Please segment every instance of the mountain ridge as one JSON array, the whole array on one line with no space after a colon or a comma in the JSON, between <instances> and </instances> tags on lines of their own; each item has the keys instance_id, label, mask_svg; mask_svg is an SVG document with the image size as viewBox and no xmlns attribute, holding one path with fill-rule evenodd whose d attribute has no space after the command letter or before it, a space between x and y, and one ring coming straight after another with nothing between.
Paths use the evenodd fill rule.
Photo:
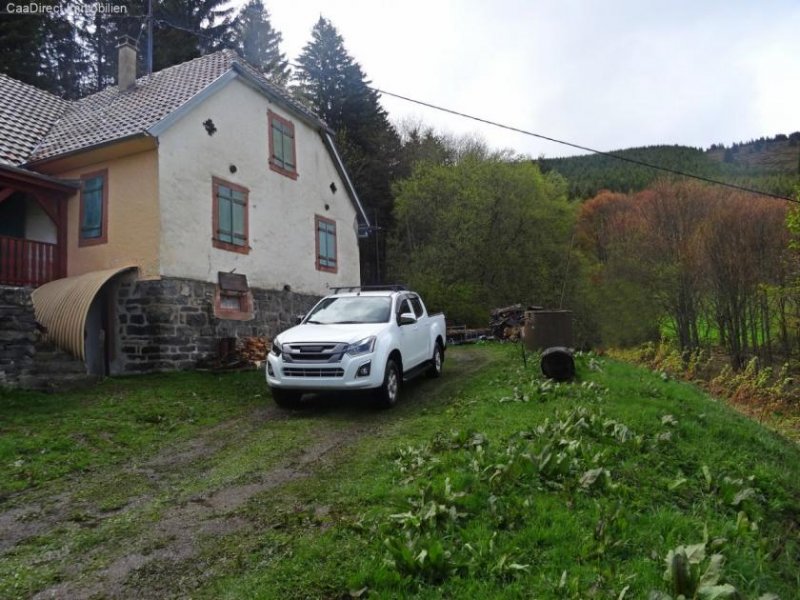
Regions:
<instances>
[{"instance_id":1,"label":"mountain ridge","mask_svg":"<svg viewBox=\"0 0 800 600\"><path fill-rule=\"evenodd\" d=\"M758 189L774 194L790 196L800 181L800 132L730 144L714 144L707 149L673 144L654 145L616 150L609 153L627 159ZM571 198L587 199L603 189L624 193L640 191L658 178L669 175L663 171L621 160L601 153L577 156L554 158L541 158L536 161L543 172L556 171L567 179Z\"/></svg>"}]
</instances>

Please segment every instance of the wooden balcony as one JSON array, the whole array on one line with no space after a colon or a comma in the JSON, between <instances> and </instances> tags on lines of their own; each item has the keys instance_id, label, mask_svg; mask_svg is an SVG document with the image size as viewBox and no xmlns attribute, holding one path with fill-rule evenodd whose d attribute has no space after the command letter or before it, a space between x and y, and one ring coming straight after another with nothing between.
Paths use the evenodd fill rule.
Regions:
<instances>
[{"instance_id":1,"label":"wooden balcony","mask_svg":"<svg viewBox=\"0 0 800 600\"><path fill-rule=\"evenodd\" d=\"M53 280L61 277L56 244L47 243L11 237L0 236L0 285L23 286L36 287Z\"/></svg>"}]
</instances>

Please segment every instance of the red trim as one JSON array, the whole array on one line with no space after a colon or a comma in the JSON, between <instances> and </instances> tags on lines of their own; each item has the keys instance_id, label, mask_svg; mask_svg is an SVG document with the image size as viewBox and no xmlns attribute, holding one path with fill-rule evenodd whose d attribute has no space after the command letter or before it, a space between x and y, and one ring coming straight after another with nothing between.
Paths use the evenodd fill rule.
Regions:
<instances>
[{"instance_id":1,"label":"red trim","mask_svg":"<svg viewBox=\"0 0 800 600\"><path fill-rule=\"evenodd\" d=\"M296 151L296 140L294 124L278 114L268 109L268 126L269 140L268 153L270 169L294 180L298 179ZM294 166L294 170L287 169L275 162L273 154L273 123L274 119L290 129L293 142L292 145L292 159Z\"/></svg>"},{"instance_id":2,"label":"red trim","mask_svg":"<svg viewBox=\"0 0 800 600\"><path fill-rule=\"evenodd\" d=\"M56 256L54 262L54 278L61 278L67 276L67 259L66 261L68 243L67 240L67 207L66 202L52 195L52 192L37 192L29 194L32 197L52 221L56 228Z\"/></svg>"},{"instance_id":3,"label":"red trim","mask_svg":"<svg viewBox=\"0 0 800 600\"><path fill-rule=\"evenodd\" d=\"M7 189L0 190L0 203L1 203L12 195L17 190L13 188L5 188Z\"/></svg>"},{"instance_id":4,"label":"red trim","mask_svg":"<svg viewBox=\"0 0 800 600\"><path fill-rule=\"evenodd\" d=\"M79 247L103 244L108 243L108 222L109 190L108 169L101 170L81 175L81 191L79 197L79 202L80 208L78 226L78 243ZM83 222L84 212L83 189L86 180L90 179L102 176L103 180L102 211L101 236L96 238L86 238L82 237L81 227Z\"/></svg>"},{"instance_id":5,"label":"red trim","mask_svg":"<svg viewBox=\"0 0 800 600\"><path fill-rule=\"evenodd\" d=\"M226 250L243 254L249 254L250 249L249 242L249 190L244 187L216 177L212 177L212 243L215 248ZM220 185L231 188L233 190L243 193L245 205L244 208L244 230L245 244L242 246L234 244L217 239L217 235L219 224L218 189Z\"/></svg>"},{"instance_id":6,"label":"red trim","mask_svg":"<svg viewBox=\"0 0 800 600\"><path fill-rule=\"evenodd\" d=\"M222 294L219 285L215 286L214 309L214 316L219 319L236 320L243 321L252 320L254 316L253 303L253 297L250 291L244 293L226 292L226 295L239 297L240 305L240 310L223 308L221 305L221 298Z\"/></svg>"},{"instance_id":7,"label":"red trim","mask_svg":"<svg viewBox=\"0 0 800 600\"><path fill-rule=\"evenodd\" d=\"M37 287L52 280L59 278L57 272L59 251L56 244L40 242L24 239L0 236L0 285L29 286Z\"/></svg>"},{"instance_id":8,"label":"red trim","mask_svg":"<svg viewBox=\"0 0 800 600\"><path fill-rule=\"evenodd\" d=\"M338 273L338 239L336 221L319 215L315 215L315 229L314 233L315 237L315 266L317 270L325 272L334 273ZM336 266L334 267L320 265L319 255L320 251L319 240L319 222L324 222L333 225L334 229L334 254L336 262Z\"/></svg>"}]
</instances>

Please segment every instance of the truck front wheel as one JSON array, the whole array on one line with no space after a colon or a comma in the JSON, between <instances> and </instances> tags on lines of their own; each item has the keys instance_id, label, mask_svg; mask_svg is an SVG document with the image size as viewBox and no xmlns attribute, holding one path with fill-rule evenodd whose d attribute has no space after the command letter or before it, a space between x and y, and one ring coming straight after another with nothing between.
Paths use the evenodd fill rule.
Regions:
<instances>
[{"instance_id":1,"label":"truck front wheel","mask_svg":"<svg viewBox=\"0 0 800 600\"><path fill-rule=\"evenodd\" d=\"M392 408L397 402L399 397L401 378L400 371L396 362L392 359L387 360L383 384L377 391L377 398L379 405L383 408Z\"/></svg>"}]
</instances>

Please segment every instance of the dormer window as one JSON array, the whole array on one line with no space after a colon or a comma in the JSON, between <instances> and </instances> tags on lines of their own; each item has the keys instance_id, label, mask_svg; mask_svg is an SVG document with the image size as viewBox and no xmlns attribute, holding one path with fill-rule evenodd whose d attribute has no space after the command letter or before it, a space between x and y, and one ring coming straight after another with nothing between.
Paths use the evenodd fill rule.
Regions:
<instances>
[{"instance_id":1,"label":"dormer window","mask_svg":"<svg viewBox=\"0 0 800 600\"><path fill-rule=\"evenodd\" d=\"M293 179L298 177L297 171L295 141L295 131L293 123L270 110L268 114L269 128L269 161L271 169Z\"/></svg>"}]
</instances>

